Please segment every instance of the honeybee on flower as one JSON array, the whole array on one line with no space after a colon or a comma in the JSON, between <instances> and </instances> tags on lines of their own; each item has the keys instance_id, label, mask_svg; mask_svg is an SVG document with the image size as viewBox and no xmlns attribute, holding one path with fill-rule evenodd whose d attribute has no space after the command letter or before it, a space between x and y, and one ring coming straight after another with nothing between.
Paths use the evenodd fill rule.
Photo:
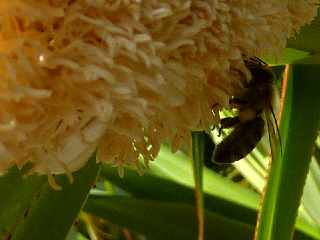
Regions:
<instances>
[{"instance_id":1,"label":"honeybee on flower","mask_svg":"<svg viewBox=\"0 0 320 240\"><path fill-rule=\"evenodd\" d=\"M267 2L262 0L229 2L212 0L144 1L84 1L54 0L50 1L24 0L0 2L0 134L0 173L15 165L21 167L27 163L32 163L31 172L48 175L74 172L83 166L93 152L97 149L97 161L109 163L118 166L131 165L140 168L139 159L142 155L146 162L154 160L163 142L170 142L175 150L182 144L189 141L190 131L208 129L211 125L219 123L218 110L228 106L229 98L243 87L243 77L248 82L251 76L242 56L276 55L284 49L288 38L316 16L317 7L312 0L291 0L283 2Z\"/></svg>"}]
</instances>

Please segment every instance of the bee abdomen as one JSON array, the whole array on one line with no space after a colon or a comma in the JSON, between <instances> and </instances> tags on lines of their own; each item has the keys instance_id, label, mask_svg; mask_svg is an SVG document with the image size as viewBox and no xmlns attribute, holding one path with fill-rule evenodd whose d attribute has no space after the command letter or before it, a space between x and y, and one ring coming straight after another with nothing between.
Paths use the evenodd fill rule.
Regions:
<instances>
[{"instance_id":1,"label":"bee abdomen","mask_svg":"<svg viewBox=\"0 0 320 240\"><path fill-rule=\"evenodd\" d=\"M224 138L222 142L217 145L213 154L212 158L212 162L224 164L232 163L239 160L244 157L253 150L262 137L264 133L264 120L259 116L252 120L244 123L238 124L234 129L228 136Z\"/></svg>"}]
</instances>

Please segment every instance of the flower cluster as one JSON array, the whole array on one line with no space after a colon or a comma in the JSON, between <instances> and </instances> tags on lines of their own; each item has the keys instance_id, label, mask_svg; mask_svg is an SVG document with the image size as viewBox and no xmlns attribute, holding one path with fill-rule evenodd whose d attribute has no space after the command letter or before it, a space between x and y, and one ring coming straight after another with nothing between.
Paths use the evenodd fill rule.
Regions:
<instances>
[{"instance_id":1,"label":"flower cluster","mask_svg":"<svg viewBox=\"0 0 320 240\"><path fill-rule=\"evenodd\" d=\"M170 142L174 150L189 139L190 130L206 129L219 121L216 110L228 104L228 98L251 76L243 63L243 56L275 55L283 50L289 37L294 35L304 23L310 22L317 12L316 1L308 0L267 1L261 0L244 1L240 0L74 0L13 0L0 2L0 172L4 172L12 165L22 166L27 163L32 163L32 172L43 174L65 173L75 171L84 165L90 155L97 149L97 160L121 166L125 164L139 166L138 160L141 156L148 162L156 157L162 142Z\"/></svg>"}]
</instances>

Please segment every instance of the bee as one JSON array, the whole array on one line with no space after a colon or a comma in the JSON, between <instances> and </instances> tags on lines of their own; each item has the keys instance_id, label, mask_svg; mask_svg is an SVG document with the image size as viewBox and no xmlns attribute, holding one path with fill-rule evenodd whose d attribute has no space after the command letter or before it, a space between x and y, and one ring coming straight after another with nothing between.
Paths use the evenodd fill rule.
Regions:
<instances>
[{"instance_id":1,"label":"bee","mask_svg":"<svg viewBox=\"0 0 320 240\"><path fill-rule=\"evenodd\" d=\"M249 70L251 72L252 78L240 94L235 96L230 99L230 106L238 110L238 116L223 118L220 124L219 135L223 128L233 128L232 132L223 139L221 143L217 144L212 155L212 162L220 164L230 164L243 158L253 150L265 133L265 126L267 122L269 137L270 141L276 137L274 125L273 125L271 116L273 117L280 141L279 131L273 110L271 104L273 99L274 85L274 77L273 73L266 63L258 58L251 58L245 61L246 66ZM271 145L273 155L275 147Z\"/></svg>"}]
</instances>

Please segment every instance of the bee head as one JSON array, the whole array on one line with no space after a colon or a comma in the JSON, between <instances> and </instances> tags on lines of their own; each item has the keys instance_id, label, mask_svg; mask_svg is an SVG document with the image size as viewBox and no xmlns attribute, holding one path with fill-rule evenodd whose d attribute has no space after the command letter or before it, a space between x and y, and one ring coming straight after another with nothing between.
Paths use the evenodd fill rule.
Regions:
<instances>
[{"instance_id":1,"label":"bee head","mask_svg":"<svg viewBox=\"0 0 320 240\"><path fill-rule=\"evenodd\" d=\"M251 84L256 85L263 85L268 84L268 85L273 83L274 76L273 73L270 68L266 65L265 66L261 66L249 68L250 71L252 76L251 83Z\"/></svg>"}]
</instances>

